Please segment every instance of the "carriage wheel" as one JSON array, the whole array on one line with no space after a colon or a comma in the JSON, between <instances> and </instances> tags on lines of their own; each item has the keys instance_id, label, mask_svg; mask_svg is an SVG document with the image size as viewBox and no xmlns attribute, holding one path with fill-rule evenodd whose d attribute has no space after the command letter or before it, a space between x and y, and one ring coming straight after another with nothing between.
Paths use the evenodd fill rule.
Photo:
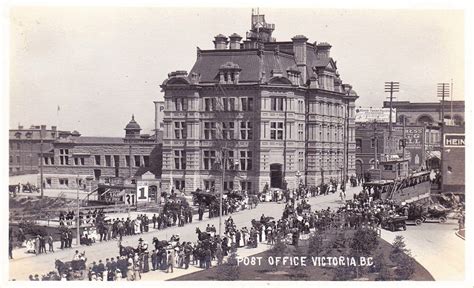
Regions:
<instances>
[{"instance_id":1,"label":"carriage wheel","mask_svg":"<svg viewBox=\"0 0 474 288\"><path fill-rule=\"evenodd\" d=\"M439 220L440 223L445 223L447 221L446 217L440 217Z\"/></svg>"},{"instance_id":2,"label":"carriage wheel","mask_svg":"<svg viewBox=\"0 0 474 288\"><path fill-rule=\"evenodd\" d=\"M423 221L421 220L423 219L419 219L419 218L415 220L415 225L419 226L420 225L421 225Z\"/></svg>"}]
</instances>

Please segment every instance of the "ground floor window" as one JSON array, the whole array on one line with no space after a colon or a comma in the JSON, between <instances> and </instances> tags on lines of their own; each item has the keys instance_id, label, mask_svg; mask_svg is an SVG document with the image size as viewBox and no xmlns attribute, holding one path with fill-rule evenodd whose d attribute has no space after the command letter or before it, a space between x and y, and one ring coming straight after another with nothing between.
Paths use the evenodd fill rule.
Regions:
<instances>
[{"instance_id":1,"label":"ground floor window","mask_svg":"<svg viewBox=\"0 0 474 288\"><path fill-rule=\"evenodd\" d=\"M232 190L234 189L234 185L233 181L225 181L224 184L224 190Z\"/></svg>"},{"instance_id":2,"label":"ground floor window","mask_svg":"<svg viewBox=\"0 0 474 288\"><path fill-rule=\"evenodd\" d=\"M252 182L248 181L241 181L240 183L241 185L241 189L246 191L249 192L251 191L252 187Z\"/></svg>"},{"instance_id":3,"label":"ground floor window","mask_svg":"<svg viewBox=\"0 0 474 288\"><path fill-rule=\"evenodd\" d=\"M68 186L68 179L66 178L60 178L59 181L59 185Z\"/></svg>"},{"instance_id":4,"label":"ground floor window","mask_svg":"<svg viewBox=\"0 0 474 288\"><path fill-rule=\"evenodd\" d=\"M174 187L179 190L181 190L185 188L185 180L179 179L178 180L174 180Z\"/></svg>"},{"instance_id":5,"label":"ground floor window","mask_svg":"<svg viewBox=\"0 0 474 288\"><path fill-rule=\"evenodd\" d=\"M204 186L205 190L209 190L214 187L215 187L215 181L213 180L204 180Z\"/></svg>"}]
</instances>

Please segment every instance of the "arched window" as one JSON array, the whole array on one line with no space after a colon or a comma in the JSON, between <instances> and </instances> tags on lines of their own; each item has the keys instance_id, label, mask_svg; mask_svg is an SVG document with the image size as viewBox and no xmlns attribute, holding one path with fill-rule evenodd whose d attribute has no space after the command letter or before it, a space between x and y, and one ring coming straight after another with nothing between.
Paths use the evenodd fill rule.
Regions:
<instances>
[{"instance_id":1,"label":"arched window","mask_svg":"<svg viewBox=\"0 0 474 288\"><path fill-rule=\"evenodd\" d=\"M419 117L418 116L417 123L420 124L424 125L429 124L434 122L434 121L432 117L428 115L423 115Z\"/></svg>"}]
</instances>

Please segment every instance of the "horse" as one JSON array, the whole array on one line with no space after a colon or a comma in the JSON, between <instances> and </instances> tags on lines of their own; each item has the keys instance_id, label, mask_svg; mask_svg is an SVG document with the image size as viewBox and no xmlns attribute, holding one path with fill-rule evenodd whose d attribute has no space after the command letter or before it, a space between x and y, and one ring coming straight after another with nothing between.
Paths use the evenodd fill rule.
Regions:
<instances>
[{"instance_id":1,"label":"horse","mask_svg":"<svg viewBox=\"0 0 474 288\"><path fill-rule=\"evenodd\" d=\"M169 242L165 240L161 240L161 241L156 237L154 237L152 241L153 245L154 243L155 249L155 250L159 251L160 250L163 248L168 246L169 244Z\"/></svg>"},{"instance_id":2,"label":"horse","mask_svg":"<svg viewBox=\"0 0 474 288\"><path fill-rule=\"evenodd\" d=\"M76 260L64 262L56 258L55 263L55 267L57 270L59 275L66 274L71 270L75 272L78 271L84 271L86 268L86 259L84 260Z\"/></svg>"},{"instance_id":3,"label":"horse","mask_svg":"<svg viewBox=\"0 0 474 288\"><path fill-rule=\"evenodd\" d=\"M119 252L120 256L126 256L133 255L139 251L136 250L139 250L129 246L122 246L121 242L119 240Z\"/></svg>"},{"instance_id":4,"label":"horse","mask_svg":"<svg viewBox=\"0 0 474 288\"><path fill-rule=\"evenodd\" d=\"M196 234L198 234L198 240L203 241L209 239L210 239L211 235L207 232L202 232L199 228L198 226L196 229Z\"/></svg>"}]
</instances>

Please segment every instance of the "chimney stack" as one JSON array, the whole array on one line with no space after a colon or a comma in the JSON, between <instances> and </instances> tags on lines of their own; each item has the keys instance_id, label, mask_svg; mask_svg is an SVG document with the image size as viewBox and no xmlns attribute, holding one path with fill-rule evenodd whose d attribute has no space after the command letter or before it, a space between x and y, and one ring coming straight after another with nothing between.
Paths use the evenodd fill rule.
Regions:
<instances>
[{"instance_id":1,"label":"chimney stack","mask_svg":"<svg viewBox=\"0 0 474 288\"><path fill-rule=\"evenodd\" d=\"M320 42L322 43L317 44L317 55L318 59L326 59L330 57L330 50L332 46L328 43L324 42Z\"/></svg>"},{"instance_id":2,"label":"chimney stack","mask_svg":"<svg viewBox=\"0 0 474 288\"><path fill-rule=\"evenodd\" d=\"M233 34L229 36L230 42L230 50L236 50L240 49L241 44L240 43L240 42L242 38L241 36L235 33L233 33Z\"/></svg>"},{"instance_id":3,"label":"chimney stack","mask_svg":"<svg viewBox=\"0 0 474 288\"><path fill-rule=\"evenodd\" d=\"M227 47L228 41L226 36L221 34L219 34L214 37L216 39L213 41L215 45L215 49L218 50L222 50L227 49Z\"/></svg>"},{"instance_id":4,"label":"chimney stack","mask_svg":"<svg viewBox=\"0 0 474 288\"><path fill-rule=\"evenodd\" d=\"M306 71L306 65L307 61L306 59L307 55L306 43L308 39L306 36L302 35L297 35L292 38L293 44L293 49L297 66L297 67L301 74L303 78L303 80L305 83L307 78Z\"/></svg>"}]
</instances>

